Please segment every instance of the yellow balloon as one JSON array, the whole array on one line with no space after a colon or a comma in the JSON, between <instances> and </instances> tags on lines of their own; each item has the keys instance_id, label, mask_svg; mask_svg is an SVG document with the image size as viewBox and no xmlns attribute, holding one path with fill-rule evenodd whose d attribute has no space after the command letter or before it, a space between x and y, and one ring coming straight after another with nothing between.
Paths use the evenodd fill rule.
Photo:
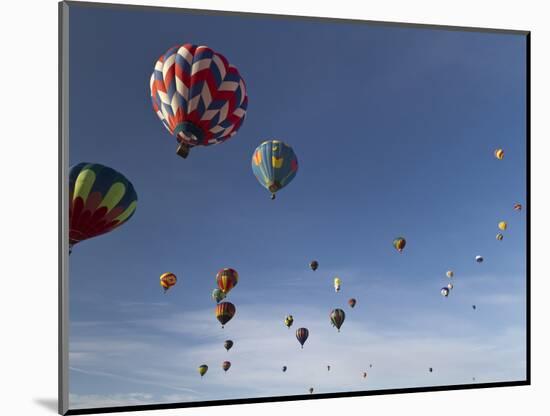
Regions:
<instances>
[{"instance_id":1,"label":"yellow balloon","mask_svg":"<svg viewBox=\"0 0 550 416\"><path fill-rule=\"evenodd\" d=\"M446 272L446 276L449 278L455 277L454 276L454 272L450 270Z\"/></svg>"},{"instance_id":2,"label":"yellow balloon","mask_svg":"<svg viewBox=\"0 0 550 416\"><path fill-rule=\"evenodd\" d=\"M505 221L501 221L500 223L499 221L498 228L503 231L507 229L507 223Z\"/></svg>"},{"instance_id":3,"label":"yellow balloon","mask_svg":"<svg viewBox=\"0 0 550 416\"><path fill-rule=\"evenodd\" d=\"M337 293L340 289L341 283L341 279L337 277L335 278L334 279L334 284L335 290Z\"/></svg>"},{"instance_id":4,"label":"yellow balloon","mask_svg":"<svg viewBox=\"0 0 550 416\"><path fill-rule=\"evenodd\" d=\"M494 153L495 157L500 160L502 160L504 157L504 150L502 149L496 149Z\"/></svg>"}]
</instances>

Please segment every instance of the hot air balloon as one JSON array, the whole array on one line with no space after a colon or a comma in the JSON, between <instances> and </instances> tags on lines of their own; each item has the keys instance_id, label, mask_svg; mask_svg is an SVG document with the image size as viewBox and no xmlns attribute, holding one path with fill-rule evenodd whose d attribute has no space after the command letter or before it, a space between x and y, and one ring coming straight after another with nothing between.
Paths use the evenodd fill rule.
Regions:
<instances>
[{"instance_id":1,"label":"hot air balloon","mask_svg":"<svg viewBox=\"0 0 550 416\"><path fill-rule=\"evenodd\" d=\"M504 237L503 234L499 233L496 235L496 239L499 241L503 240Z\"/></svg>"},{"instance_id":2,"label":"hot air balloon","mask_svg":"<svg viewBox=\"0 0 550 416\"><path fill-rule=\"evenodd\" d=\"M369 364L369 368L372 368L372 364Z\"/></svg>"},{"instance_id":3,"label":"hot air balloon","mask_svg":"<svg viewBox=\"0 0 550 416\"><path fill-rule=\"evenodd\" d=\"M402 237L398 237L393 240L393 245L396 250L401 253L405 247L406 244L406 240Z\"/></svg>"},{"instance_id":4,"label":"hot air balloon","mask_svg":"<svg viewBox=\"0 0 550 416\"><path fill-rule=\"evenodd\" d=\"M282 369L283 372L286 372L287 368L287 366L283 366Z\"/></svg>"},{"instance_id":5,"label":"hot air balloon","mask_svg":"<svg viewBox=\"0 0 550 416\"><path fill-rule=\"evenodd\" d=\"M314 390L312 387L310 388L309 389L309 393L312 394Z\"/></svg>"},{"instance_id":6,"label":"hot air balloon","mask_svg":"<svg viewBox=\"0 0 550 416\"><path fill-rule=\"evenodd\" d=\"M330 371L331 366L329 365L327 365L327 371Z\"/></svg>"},{"instance_id":7,"label":"hot air balloon","mask_svg":"<svg viewBox=\"0 0 550 416\"><path fill-rule=\"evenodd\" d=\"M441 290L441 295L445 297L447 297L449 294L449 289L447 287L443 287Z\"/></svg>"},{"instance_id":8,"label":"hot air balloon","mask_svg":"<svg viewBox=\"0 0 550 416\"><path fill-rule=\"evenodd\" d=\"M479 255L475 257L475 261L479 263L482 263L484 260L482 256Z\"/></svg>"},{"instance_id":9,"label":"hot air balloon","mask_svg":"<svg viewBox=\"0 0 550 416\"><path fill-rule=\"evenodd\" d=\"M287 315L285 318L284 322L287 327L290 328L292 325L294 320L292 315Z\"/></svg>"},{"instance_id":10,"label":"hot air balloon","mask_svg":"<svg viewBox=\"0 0 550 416\"><path fill-rule=\"evenodd\" d=\"M205 364L204 364L198 367L198 369L199 373L201 377L202 378L206 373L208 369L208 366Z\"/></svg>"},{"instance_id":11,"label":"hot air balloon","mask_svg":"<svg viewBox=\"0 0 550 416\"><path fill-rule=\"evenodd\" d=\"M239 278L238 272L231 268L224 268L217 273L216 278L217 284L220 289L226 296L232 288L237 285Z\"/></svg>"},{"instance_id":12,"label":"hot air balloon","mask_svg":"<svg viewBox=\"0 0 550 416\"><path fill-rule=\"evenodd\" d=\"M128 221L134 214L137 204L137 195L132 184L120 173L109 167L100 164L90 163L80 163L71 167L69 173L69 247L70 253L74 245L84 240L110 232Z\"/></svg>"},{"instance_id":13,"label":"hot air balloon","mask_svg":"<svg viewBox=\"0 0 550 416\"><path fill-rule=\"evenodd\" d=\"M334 280L334 284L335 292L339 292L340 291L342 282L340 278L339 277L335 277Z\"/></svg>"},{"instance_id":14,"label":"hot air balloon","mask_svg":"<svg viewBox=\"0 0 550 416\"><path fill-rule=\"evenodd\" d=\"M451 290L454 288L453 284L451 283L450 282L447 286L448 289Z\"/></svg>"},{"instance_id":15,"label":"hot air balloon","mask_svg":"<svg viewBox=\"0 0 550 416\"><path fill-rule=\"evenodd\" d=\"M363 378L367 378L367 372L363 372Z\"/></svg>"},{"instance_id":16,"label":"hot air balloon","mask_svg":"<svg viewBox=\"0 0 550 416\"><path fill-rule=\"evenodd\" d=\"M352 298L348 300L348 303L351 308L355 308L354 307L356 304L356 299Z\"/></svg>"},{"instance_id":17,"label":"hot air balloon","mask_svg":"<svg viewBox=\"0 0 550 416\"><path fill-rule=\"evenodd\" d=\"M224 301L216 305L215 314L216 312L216 317L221 324L223 329L226 323L231 320L234 315L236 311L235 307L232 303Z\"/></svg>"},{"instance_id":18,"label":"hot air balloon","mask_svg":"<svg viewBox=\"0 0 550 416\"><path fill-rule=\"evenodd\" d=\"M498 228L503 231L507 229L507 222L505 221L501 221L500 223L499 221Z\"/></svg>"},{"instance_id":19,"label":"hot air balloon","mask_svg":"<svg viewBox=\"0 0 550 416\"><path fill-rule=\"evenodd\" d=\"M167 273L163 273L160 277L160 285L164 290L165 294L167 290L176 285L177 279L175 274L168 272Z\"/></svg>"},{"instance_id":20,"label":"hot air balloon","mask_svg":"<svg viewBox=\"0 0 550 416\"><path fill-rule=\"evenodd\" d=\"M494 152L495 157L500 160L502 160L504 157L504 150L502 149L496 149Z\"/></svg>"},{"instance_id":21,"label":"hot air balloon","mask_svg":"<svg viewBox=\"0 0 550 416\"><path fill-rule=\"evenodd\" d=\"M212 294L212 298L218 303L223 300L226 296L224 292L221 289L217 288L213 290Z\"/></svg>"},{"instance_id":22,"label":"hot air balloon","mask_svg":"<svg viewBox=\"0 0 550 416\"><path fill-rule=\"evenodd\" d=\"M472 309L475 310L476 310L476 305L472 305Z\"/></svg>"},{"instance_id":23,"label":"hot air balloon","mask_svg":"<svg viewBox=\"0 0 550 416\"><path fill-rule=\"evenodd\" d=\"M333 309L329 315L331 323L338 329L338 332L340 332L340 328L342 325L345 319L345 312L341 309Z\"/></svg>"},{"instance_id":24,"label":"hot air balloon","mask_svg":"<svg viewBox=\"0 0 550 416\"><path fill-rule=\"evenodd\" d=\"M296 337L299 342L301 345L301 346L303 350L303 346L307 339L309 335L309 332L307 328L300 328L296 330Z\"/></svg>"},{"instance_id":25,"label":"hot air balloon","mask_svg":"<svg viewBox=\"0 0 550 416\"><path fill-rule=\"evenodd\" d=\"M224 56L205 46L185 44L170 48L167 52L158 59L150 79L150 88L153 109L170 134L176 137L178 145L176 153L185 159L188 155L190 148L196 146L206 146L221 143L234 136L241 126L246 114L248 99L245 84L236 67L230 64Z\"/></svg>"},{"instance_id":26,"label":"hot air balloon","mask_svg":"<svg viewBox=\"0 0 550 416\"><path fill-rule=\"evenodd\" d=\"M446 276L449 278L453 278L454 276L454 272L452 270L448 270L446 273Z\"/></svg>"},{"instance_id":27,"label":"hot air balloon","mask_svg":"<svg viewBox=\"0 0 550 416\"><path fill-rule=\"evenodd\" d=\"M513 209L516 211L521 211L522 209L522 205L519 203L515 203Z\"/></svg>"},{"instance_id":28,"label":"hot air balloon","mask_svg":"<svg viewBox=\"0 0 550 416\"><path fill-rule=\"evenodd\" d=\"M433 372L433 368L431 366L429 369L429 372Z\"/></svg>"},{"instance_id":29,"label":"hot air balloon","mask_svg":"<svg viewBox=\"0 0 550 416\"><path fill-rule=\"evenodd\" d=\"M318 267L318 265L319 265L317 261L314 260L310 262L310 268L314 271L316 271Z\"/></svg>"},{"instance_id":30,"label":"hot air balloon","mask_svg":"<svg viewBox=\"0 0 550 416\"><path fill-rule=\"evenodd\" d=\"M252 157L252 170L259 183L271 193L271 198L275 200L275 193L290 183L295 176L298 170L298 160L291 146L278 140L265 141L256 148Z\"/></svg>"},{"instance_id":31,"label":"hot air balloon","mask_svg":"<svg viewBox=\"0 0 550 416\"><path fill-rule=\"evenodd\" d=\"M231 349L234 344L232 340L226 340L224 343L224 347L228 352Z\"/></svg>"},{"instance_id":32,"label":"hot air balloon","mask_svg":"<svg viewBox=\"0 0 550 416\"><path fill-rule=\"evenodd\" d=\"M222 363L222 367L225 373L226 371L227 373L227 370L231 367L231 363L229 361L225 361Z\"/></svg>"}]
</instances>

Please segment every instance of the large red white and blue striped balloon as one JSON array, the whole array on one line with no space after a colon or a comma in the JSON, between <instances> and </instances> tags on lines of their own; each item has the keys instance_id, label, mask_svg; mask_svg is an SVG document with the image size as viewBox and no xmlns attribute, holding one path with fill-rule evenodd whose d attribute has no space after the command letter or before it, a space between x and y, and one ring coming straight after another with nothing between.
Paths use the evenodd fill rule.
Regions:
<instances>
[{"instance_id":1,"label":"large red white and blue striped balloon","mask_svg":"<svg viewBox=\"0 0 550 416\"><path fill-rule=\"evenodd\" d=\"M236 67L230 64L225 57L206 46L185 44L170 48L156 63L150 81L151 97L154 110L166 128L178 141L190 147L200 145L205 146L223 142L236 134L245 117L248 101L245 84Z\"/></svg>"}]
</instances>

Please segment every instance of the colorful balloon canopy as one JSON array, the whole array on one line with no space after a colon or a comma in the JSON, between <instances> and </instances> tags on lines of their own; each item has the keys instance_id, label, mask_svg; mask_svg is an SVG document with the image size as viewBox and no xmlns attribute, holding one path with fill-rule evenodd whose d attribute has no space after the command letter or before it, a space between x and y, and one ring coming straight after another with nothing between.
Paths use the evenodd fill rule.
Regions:
<instances>
[{"instance_id":1,"label":"colorful balloon canopy","mask_svg":"<svg viewBox=\"0 0 550 416\"><path fill-rule=\"evenodd\" d=\"M340 332L340 328L342 325L345 319L345 312L341 309L333 309L329 315L331 323L337 328L338 332Z\"/></svg>"},{"instance_id":2,"label":"colorful balloon canopy","mask_svg":"<svg viewBox=\"0 0 550 416\"><path fill-rule=\"evenodd\" d=\"M496 236L496 239L500 241L503 240L504 237L502 233L498 233Z\"/></svg>"},{"instance_id":3,"label":"colorful balloon canopy","mask_svg":"<svg viewBox=\"0 0 550 416\"><path fill-rule=\"evenodd\" d=\"M454 272L452 270L448 270L446 273L446 276L449 278L453 278L454 276Z\"/></svg>"},{"instance_id":4,"label":"colorful balloon canopy","mask_svg":"<svg viewBox=\"0 0 550 416\"><path fill-rule=\"evenodd\" d=\"M478 263L482 263L484 260L482 256L478 255L475 257L475 261Z\"/></svg>"},{"instance_id":5,"label":"colorful balloon canopy","mask_svg":"<svg viewBox=\"0 0 550 416\"><path fill-rule=\"evenodd\" d=\"M223 300L226 296L224 292L221 289L217 288L212 291L212 298L218 303Z\"/></svg>"},{"instance_id":6,"label":"colorful balloon canopy","mask_svg":"<svg viewBox=\"0 0 550 416\"><path fill-rule=\"evenodd\" d=\"M231 363L228 361L224 361L222 364L222 368L226 373L227 371L231 366Z\"/></svg>"},{"instance_id":7,"label":"colorful balloon canopy","mask_svg":"<svg viewBox=\"0 0 550 416\"><path fill-rule=\"evenodd\" d=\"M132 184L122 174L111 168L100 164L92 163L80 163L71 167L69 173L69 245L71 250L74 245L84 240L110 232L128 221L134 214L137 204L137 195Z\"/></svg>"},{"instance_id":8,"label":"colorful balloon canopy","mask_svg":"<svg viewBox=\"0 0 550 416\"><path fill-rule=\"evenodd\" d=\"M352 298L348 300L348 305L352 308L354 308L356 304L356 299Z\"/></svg>"},{"instance_id":9,"label":"colorful balloon canopy","mask_svg":"<svg viewBox=\"0 0 550 416\"><path fill-rule=\"evenodd\" d=\"M216 317L221 324L223 328L226 323L230 321L235 314L236 310L235 306L232 303L224 301L216 305L215 314L216 312Z\"/></svg>"},{"instance_id":10,"label":"colorful balloon canopy","mask_svg":"<svg viewBox=\"0 0 550 416\"><path fill-rule=\"evenodd\" d=\"M252 158L252 170L259 183L271 193L273 200L275 197L275 193L290 183L295 176L298 170L298 161L292 147L281 141L277 140L265 141L255 149Z\"/></svg>"},{"instance_id":11,"label":"colorful balloon canopy","mask_svg":"<svg viewBox=\"0 0 550 416\"><path fill-rule=\"evenodd\" d=\"M175 274L168 272L163 274L160 277L160 284L162 288L163 288L165 292L172 287L176 285L177 281L177 278Z\"/></svg>"},{"instance_id":12,"label":"colorful balloon canopy","mask_svg":"<svg viewBox=\"0 0 550 416\"><path fill-rule=\"evenodd\" d=\"M454 288L453 284L451 283L450 282L447 286L448 289L451 290Z\"/></svg>"},{"instance_id":13,"label":"colorful balloon canopy","mask_svg":"<svg viewBox=\"0 0 550 416\"><path fill-rule=\"evenodd\" d=\"M285 318L284 323L289 329L292 325L294 320L292 315L288 315Z\"/></svg>"},{"instance_id":14,"label":"colorful balloon canopy","mask_svg":"<svg viewBox=\"0 0 550 416\"><path fill-rule=\"evenodd\" d=\"M224 347L228 352L231 349L234 344L232 340L225 340L224 343Z\"/></svg>"},{"instance_id":15,"label":"colorful balloon canopy","mask_svg":"<svg viewBox=\"0 0 550 416\"><path fill-rule=\"evenodd\" d=\"M217 284L220 290L226 295L228 294L231 289L237 285L239 278L237 271L231 268L224 268L217 273L216 278Z\"/></svg>"},{"instance_id":16,"label":"colorful balloon canopy","mask_svg":"<svg viewBox=\"0 0 550 416\"><path fill-rule=\"evenodd\" d=\"M201 377L201 378L205 375L208 370L208 366L205 364L202 365L198 367L198 371Z\"/></svg>"},{"instance_id":17,"label":"colorful balloon canopy","mask_svg":"<svg viewBox=\"0 0 550 416\"><path fill-rule=\"evenodd\" d=\"M314 271L316 271L319 265L317 261L315 260L314 260L310 262L310 268Z\"/></svg>"},{"instance_id":18,"label":"colorful balloon canopy","mask_svg":"<svg viewBox=\"0 0 550 416\"><path fill-rule=\"evenodd\" d=\"M498 223L498 228L503 231L507 229L507 223L506 221L502 221Z\"/></svg>"},{"instance_id":19,"label":"colorful balloon canopy","mask_svg":"<svg viewBox=\"0 0 550 416\"><path fill-rule=\"evenodd\" d=\"M305 343L308 338L309 334L309 332L307 328L298 328L296 331L296 337L303 349L304 342Z\"/></svg>"},{"instance_id":20,"label":"colorful balloon canopy","mask_svg":"<svg viewBox=\"0 0 550 416\"><path fill-rule=\"evenodd\" d=\"M401 253L405 247L406 245L406 240L402 237L398 237L393 240L393 245L396 250Z\"/></svg>"},{"instance_id":21,"label":"colorful balloon canopy","mask_svg":"<svg viewBox=\"0 0 550 416\"><path fill-rule=\"evenodd\" d=\"M339 277L335 277L334 280L334 284L335 292L339 292L340 291L342 282L340 278Z\"/></svg>"},{"instance_id":22,"label":"colorful balloon canopy","mask_svg":"<svg viewBox=\"0 0 550 416\"><path fill-rule=\"evenodd\" d=\"M170 134L174 136L179 144L177 152L182 157L187 157L190 148L194 146L207 146L223 142L235 135L244 121L248 104L248 98L244 81L235 66L231 65L225 57L206 46L183 44L169 49L157 61L150 79L150 88L153 109Z\"/></svg>"},{"instance_id":23,"label":"colorful balloon canopy","mask_svg":"<svg viewBox=\"0 0 550 416\"><path fill-rule=\"evenodd\" d=\"M502 149L496 149L494 152L495 157L500 160L502 160L504 157L504 150Z\"/></svg>"},{"instance_id":24,"label":"colorful balloon canopy","mask_svg":"<svg viewBox=\"0 0 550 416\"><path fill-rule=\"evenodd\" d=\"M515 203L513 209L516 211L521 211L522 209L522 204L518 203Z\"/></svg>"},{"instance_id":25,"label":"colorful balloon canopy","mask_svg":"<svg viewBox=\"0 0 550 416\"><path fill-rule=\"evenodd\" d=\"M445 297L448 297L449 293L449 288L447 287L443 287L441 290L441 295Z\"/></svg>"}]
</instances>

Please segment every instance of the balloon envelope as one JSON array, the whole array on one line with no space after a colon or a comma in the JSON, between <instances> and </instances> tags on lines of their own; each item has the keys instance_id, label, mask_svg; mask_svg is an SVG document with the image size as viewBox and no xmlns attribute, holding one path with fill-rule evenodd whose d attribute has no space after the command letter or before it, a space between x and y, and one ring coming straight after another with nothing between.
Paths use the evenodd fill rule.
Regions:
<instances>
[{"instance_id":1,"label":"balloon envelope","mask_svg":"<svg viewBox=\"0 0 550 416\"><path fill-rule=\"evenodd\" d=\"M307 328L300 328L296 330L296 337L303 349L303 346L307 339L309 335L309 332Z\"/></svg>"},{"instance_id":2,"label":"balloon envelope","mask_svg":"<svg viewBox=\"0 0 550 416\"><path fill-rule=\"evenodd\" d=\"M272 194L272 198L274 198L275 193L290 183L294 178L298 170L298 160L291 146L279 140L269 140L264 142L257 147L252 156L252 170L258 182Z\"/></svg>"},{"instance_id":3,"label":"balloon envelope","mask_svg":"<svg viewBox=\"0 0 550 416\"><path fill-rule=\"evenodd\" d=\"M215 309L216 317L222 325L222 329L226 323L231 320L234 315L236 311L235 307L232 303L228 302L222 302L217 304Z\"/></svg>"},{"instance_id":4,"label":"balloon envelope","mask_svg":"<svg viewBox=\"0 0 550 416\"><path fill-rule=\"evenodd\" d=\"M341 327L345 319L345 312L341 309L336 309L332 310L329 317L332 324L340 331L340 327Z\"/></svg>"},{"instance_id":5,"label":"balloon envelope","mask_svg":"<svg viewBox=\"0 0 550 416\"><path fill-rule=\"evenodd\" d=\"M95 163L80 163L71 167L69 173L69 243L71 247L81 241L107 233L117 228L129 220L135 212L137 204L137 195L131 182L120 173L109 167Z\"/></svg>"},{"instance_id":6,"label":"balloon envelope","mask_svg":"<svg viewBox=\"0 0 550 416\"><path fill-rule=\"evenodd\" d=\"M237 285L239 278L238 272L231 268L226 268L219 270L216 276L216 281L219 289L226 295L231 289Z\"/></svg>"},{"instance_id":7,"label":"balloon envelope","mask_svg":"<svg viewBox=\"0 0 550 416\"><path fill-rule=\"evenodd\" d=\"M231 65L225 57L206 46L184 44L170 48L157 61L150 79L150 89L153 109L169 133L174 136L179 143L188 147L197 146L207 146L223 142L235 135L244 121L248 104L248 98L244 81L235 66Z\"/></svg>"},{"instance_id":8,"label":"balloon envelope","mask_svg":"<svg viewBox=\"0 0 550 416\"><path fill-rule=\"evenodd\" d=\"M177 278L175 274L168 272L169 273L165 273L160 276L160 284L162 288L166 291L172 287L177 283Z\"/></svg>"}]
</instances>

